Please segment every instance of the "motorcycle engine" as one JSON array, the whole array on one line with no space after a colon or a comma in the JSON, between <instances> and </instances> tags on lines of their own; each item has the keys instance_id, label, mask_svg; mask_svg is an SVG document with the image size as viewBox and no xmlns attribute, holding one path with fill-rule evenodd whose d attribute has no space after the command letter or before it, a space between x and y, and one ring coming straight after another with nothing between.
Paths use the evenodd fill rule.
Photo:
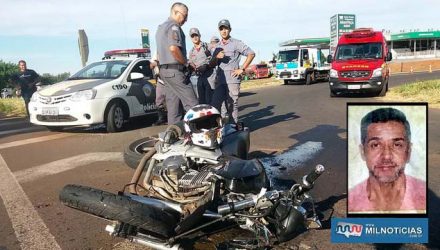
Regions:
<instances>
[{"instance_id":1,"label":"motorcycle engine","mask_svg":"<svg viewBox=\"0 0 440 250\"><path fill-rule=\"evenodd\" d=\"M151 178L151 185L157 190L161 190L161 195L180 203L190 200L194 201L204 196L211 188L214 183L212 179L213 174L207 169L200 169L192 162L182 156L178 155L179 156L171 156L165 159L163 162L156 164L153 170Z\"/></svg>"}]
</instances>

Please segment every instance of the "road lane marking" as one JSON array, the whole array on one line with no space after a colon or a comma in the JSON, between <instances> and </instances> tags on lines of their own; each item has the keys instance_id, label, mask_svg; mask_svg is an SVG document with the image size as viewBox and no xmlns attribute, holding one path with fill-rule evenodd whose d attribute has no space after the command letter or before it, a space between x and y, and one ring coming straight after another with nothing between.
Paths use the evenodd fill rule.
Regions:
<instances>
[{"instance_id":1,"label":"road lane marking","mask_svg":"<svg viewBox=\"0 0 440 250\"><path fill-rule=\"evenodd\" d=\"M0 136L4 135L17 133L24 132L29 132L34 131L41 130L41 127L27 127L29 128L24 128L12 130L5 130L7 131L0 132Z\"/></svg>"},{"instance_id":2,"label":"road lane marking","mask_svg":"<svg viewBox=\"0 0 440 250\"><path fill-rule=\"evenodd\" d=\"M13 147L21 146L29 144L41 142L68 137L72 136L75 134L62 133L61 134L57 134L46 136L39 137L35 138L25 139L23 140L6 143L0 144L0 150L8 148Z\"/></svg>"},{"instance_id":3,"label":"road lane marking","mask_svg":"<svg viewBox=\"0 0 440 250\"><path fill-rule=\"evenodd\" d=\"M50 234L49 230L40 217L22 188L19 184L14 176L11 172L0 153L0 175L2 180L0 182L0 194L9 217L16 236L22 250L32 249L61 249L61 248L56 241L54 236Z\"/></svg>"},{"instance_id":4,"label":"road lane marking","mask_svg":"<svg viewBox=\"0 0 440 250\"><path fill-rule=\"evenodd\" d=\"M101 161L112 161L123 162L123 153L119 152L98 152L96 153L88 153L75 156L52 162L38 166L14 172L17 181L22 183L32 181L36 179L51 175L53 175L86 165L96 162Z\"/></svg>"}]
</instances>

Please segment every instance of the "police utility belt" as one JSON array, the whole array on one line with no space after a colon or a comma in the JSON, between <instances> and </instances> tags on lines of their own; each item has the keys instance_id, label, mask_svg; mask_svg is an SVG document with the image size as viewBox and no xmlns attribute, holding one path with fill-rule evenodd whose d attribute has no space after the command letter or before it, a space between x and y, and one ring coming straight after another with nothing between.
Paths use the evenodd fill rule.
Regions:
<instances>
[{"instance_id":1,"label":"police utility belt","mask_svg":"<svg viewBox=\"0 0 440 250\"><path fill-rule=\"evenodd\" d=\"M173 69L184 72L187 71L187 67L185 65L179 64L163 64L159 65L159 68L162 69Z\"/></svg>"}]
</instances>

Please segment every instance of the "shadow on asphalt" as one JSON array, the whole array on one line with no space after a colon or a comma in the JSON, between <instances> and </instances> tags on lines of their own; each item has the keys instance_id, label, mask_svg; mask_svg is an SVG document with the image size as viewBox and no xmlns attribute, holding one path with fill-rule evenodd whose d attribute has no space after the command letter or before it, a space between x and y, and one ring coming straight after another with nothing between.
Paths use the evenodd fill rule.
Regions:
<instances>
[{"instance_id":1,"label":"shadow on asphalt","mask_svg":"<svg viewBox=\"0 0 440 250\"><path fill-rule=\"evenodd\" d=\"M293 112L290 112L286 114L273 116L274 114L273 110L276 105L270 105L261 109L239 116L239 120L243 122L245 126L249 126L251 132L280 122L294 120L300 117ZM255 104L250 104L253 105Z\"/></svg>"},{"instance_id":2,"label":"shadow on asphalt","mask_svg":"<svg viewBox=\"0 0 440 250\"><path fill-rule=\"evenodd\" d=\"M337 202L343 199L347 199L347 194L343 194L339 195L333 195L324 200L315 203L316 209L321 214L320 218L322 226L322 229L330 229L331 227L331 219L335 211L334 207Z\"/></svg>"},{"instance_id":3,"label":"shadow on asphalt","mask_svg":"<svg viewBox=\"0 0 440 250\"><path fill-rule=\"evenodd\" d=\"M241 105L238 107L238 111L240 112L248 108L258 107L260 104L261 103L252 103L250 104Z\"/></svg>"},{"instance_id":4,"label":"shadow on asphalt","mask_svg":"<svg viewBox=\"0 0 440 250\"><path fill-rule=\"evenodd\" d=\"M149 127L157 120L157 115L149 115L147 116L146 116L131 118L129 122L125 123L124 127L125 126L123 131L130 131L144 128ZM71 133L107 133L106 128L104 124L100 124L90 127L72 127L66 128L60 132Z\"/></svg>"},{"instance_id":5,"label":"shadow on asphalt","mask_svg":"<svg viewBox=\"0 0 440 250\"><path fill-rule=\"evenodd\" d=\"M239 97L243 97L255 95L257 93L253 92L248 92L244 91L246 92L240 92Z\"/></svg>"}]
</instances>

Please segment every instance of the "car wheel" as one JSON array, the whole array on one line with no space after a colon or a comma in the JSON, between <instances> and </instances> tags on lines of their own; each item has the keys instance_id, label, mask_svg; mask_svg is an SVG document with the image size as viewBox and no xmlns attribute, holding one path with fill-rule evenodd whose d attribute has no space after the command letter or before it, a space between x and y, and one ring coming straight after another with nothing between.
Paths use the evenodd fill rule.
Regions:
<instances>
[{"instance_id":1,"label":"car wheel","mask_svg":"<svg viewBox=\"0 0 440 250\"><path fill-rule=\"evenodd\" d=\"M46 128L50 131L55 132L59 132L63 130L64 128L64 126L46 126Z\"/></svg>"},{"instance_id":2,"label":"car wheel","mask_svg":"<svg viewBox=\"0 0 440 250\"><path fill-rule=\"evenodd\" d=\"M124 126L124 116L125 118L124 110L122 106L119 102L115 102L110 107L106 116L107 117L106 122L106 126L107 132L111 133L118 132L122 131Z\"/></svg>"},{"instance_id":3,"label":"car wheel","mask_svg":"<svg viewBox=\"0 0 440 250\"><path fill-rule=\"evenodd\" d=\"M337 93L331 90L330 91L330 97L337 97Z\"/></svg>"},{"instance_id":4,"label":"car wheel","mask_svg":"<svg viewBox=\"0 0 440 250\"><path fill-rule=\"evenodd\" d=\"M290 80L284 80L284 85L288 85L289 81Z\"/></svg>"},{"instance_id":5,"label":"car wheel","mask_svg":"<svg viewBox=\"0 0 440 250\"><path fill-rule=\"evenodd\" d=\"M378 92L378 96L381 96L382 97L386 95L387 88L387 84L385 85L383 85L379 93Z\"/></svg>"},{"instance_id":6,"label":"car wheel","mask_svg":"<svg viewBox=\"0 0 440 250\"><path fill-rule=\"evenodd\" d=\"M306 83L304 84L309 85L313 82L312 81L311 73L310 73L306 75Z\"/></svg>"}]
</instances>

